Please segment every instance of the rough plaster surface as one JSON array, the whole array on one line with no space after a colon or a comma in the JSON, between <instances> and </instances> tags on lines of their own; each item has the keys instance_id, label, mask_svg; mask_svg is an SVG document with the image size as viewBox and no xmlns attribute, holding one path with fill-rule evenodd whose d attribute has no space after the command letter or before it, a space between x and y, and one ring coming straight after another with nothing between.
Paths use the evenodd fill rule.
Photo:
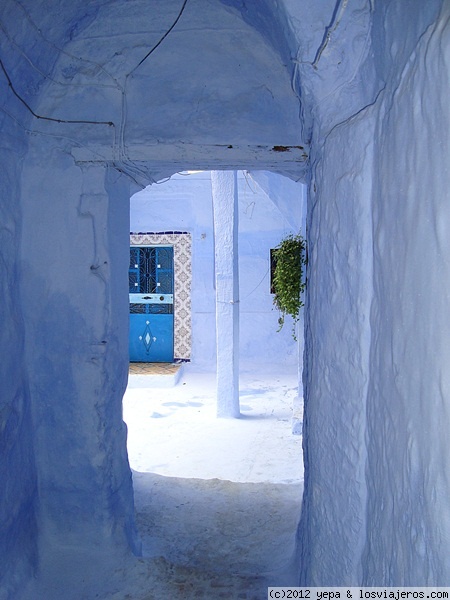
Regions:
<instances>
[{"instance_id":1,"label":"rough plaster surface","mask_svg":"<svg viewBox=\"0 0 450 600\"><path fill-rule=\"evenodd\" d=\"M6 594L15 594L18 588L32 573L37 561L37 524L36 520L37 486L36 468L34 454L33 427L31 417L31 401L24 362L23 352L26 327L21 307L17 301L20 278L20 267L18 259L21 211L19 203L21 166L26 147L20 132L8 122L2 122L4 135L0 148L0 155L2 163L2 175L0 181L0 192L2 200L0 204L0 319L3 325L0 329L0 379L2 383L0 398L0 449L2 457L0 464L0 479L2 483L2 491L0 495L0 520L1 524L0 545L0 580ZM15 136L17 141L15 147L10 144Z\"/></svg>"},{"instance_id":2,"label":"rough plaster surface","mask_svg":"<svg viewBox=\"0 0 450 600\"><path fill-rule=\"evenodd\" d=\"M22 235L20 296L26 325L24 351L33 406L34 450L37 465L41 537L49 545L62 542L77 545L83 540L91 547L98 547L115 539L118 544L130 543L134 546L131 478L126 457L126 430L121 417L121 401L127 382L127 364L119 357L127 352L127 256L129 244L127 195L128 186L115 171L92 166L88 171L70 167L67 155L55 153L51 178L41 156L31 155L23 174ZM47 199L43 204L36 201L36 189Z\"/></svg>"},{"instance_id":3,"label":"rough plaster surface","mask_svg":"<svg viewBox=\"0 0 450 600\"><path fill-rule=\"evenodd\" d=\"M444 233L447 229L448 150L447 129L449 118L444 99L448 85L448 6L430 23L439 3L432 3L404 28L404 13L392 4L374 15L373 40L377 72L387 78L375 103L326 133L314 161L309 210L310 257L308 303L306 327L305 410L305 496L300 535L302 582L311 584L424 585L449 585L450 575L444 547L448 538L448 452L445 440L448 427L447 360L447 243Z\"/></svg>"},{"instance_id":4,"label":"rough plaster surface","mask_svg":"<svg viewBox=\"0 0 450 600\"><path fill-rule=\"evenodd\" d=\"M360 580L360 557L365 534L364 518L366 497L365 482L365 400L367 393L369 362L371 282L371 233L370 188L372 176L371 143L374 134L367 125L368 115L361 115L344 129L337 128L327 139L322 158L316 163L315 178L316 193L311 193L309 240L309 268L306 352L304 383L306 400L304 426L306 477L305 498L301 528L301 566L306 582L327 585L349 585ZM342 155L342 143L350 147L357 143L363 151Z\"/></svg>"},{"instance_id":5,"label":"rough plaster surface","mask_svg":"<svg viewBox=\"0 0 450 600\"><path fill-rule=\"evenodd\" d=\"M448 353L449 241L448 189L450 182L448 164L450 118L446 96L449 85L449 5L445 4L438 19L427 27L392 88L393 101L386 98L382 105L377 126L377 158L374 169L383 173L374 190L374 298L372 313L371 379L368 398L368 453L367 478L370 495L368 506L368 536L364 559L364 578L370 584L377 581L407 582L412 585L450 585L450 566L444 550L450 538L450 513L448 501L450 490L450 466L446 433L450 425Z\"/></svg>"}]
</instances>

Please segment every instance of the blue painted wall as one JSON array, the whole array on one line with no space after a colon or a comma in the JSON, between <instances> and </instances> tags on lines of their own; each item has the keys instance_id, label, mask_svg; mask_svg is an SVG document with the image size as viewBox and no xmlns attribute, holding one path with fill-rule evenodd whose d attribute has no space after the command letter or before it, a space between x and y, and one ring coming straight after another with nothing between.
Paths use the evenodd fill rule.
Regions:
<instances>
[{"instance_id":1,"label":"blue painted wall","mask_svg":"<svg viewBox=\"0 0 450 600\"><path fill-rule=\"evenodd\" d=\"M291 334L291 324L288 319L283 330L278 333L278 313L273 306L273 297L270 292L269 252L286 234L299 231L304 213L304 186L272 173L251 174L241 171L238 174L239 203L240 330L240 360L244 368L253 364L297 366L298 346ZM150 186L134 195L131 200L131 231L136 232L179 230L192 232L192 363L199 368L215 368L215 300L214 277L214 237L212 211L212 198L210 172L206 171L189 174L176 174L168 181Z\"/></svg>"}]
</instances>

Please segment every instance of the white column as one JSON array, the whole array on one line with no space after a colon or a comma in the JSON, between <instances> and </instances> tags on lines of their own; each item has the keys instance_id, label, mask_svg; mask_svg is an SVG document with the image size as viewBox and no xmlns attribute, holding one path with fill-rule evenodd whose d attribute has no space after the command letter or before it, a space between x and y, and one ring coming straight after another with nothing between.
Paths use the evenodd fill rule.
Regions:
<instances>
[{"instance_id":1,"label":"white column","mask_svg":"<svg viewBox=\"0 0 450 600\"><path fill-rule=\"evenodd\" d=\"M217 417L240 417L239 398L239 287L238 264L238 207L237 176L236 172L211 171L215 240L216 319L217 382Z\"/></svg>"}]
</instances>

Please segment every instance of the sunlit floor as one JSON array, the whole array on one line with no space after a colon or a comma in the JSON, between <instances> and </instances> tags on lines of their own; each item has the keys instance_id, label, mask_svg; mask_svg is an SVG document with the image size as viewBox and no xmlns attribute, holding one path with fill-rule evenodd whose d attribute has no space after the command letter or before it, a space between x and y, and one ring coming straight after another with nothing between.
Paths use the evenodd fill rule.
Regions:
<instances>
[{"instance_id":1,"label":"sunlit floor","mask_svg":"<svg viewBox=\"0 0 450 600\"><path fill-rule=\"evenodd\" d=\"M138 528L142 539L144 560L170 574L170 581L161 581L162 589L170 590L171 598L225 598L254 599L267 597L267 585L295 585L295 574L292 569L296 529L300 514L303 485L302 438L291 434L292 407L297 395L297 376L295 371L279 373L243 372L240 384L241 419L216 419L215 376L209 373L195 373L186 368L179 383L173 387L147 387L143 378L131 380L124 401L124 417L129 429L129 458L133 473Z\"/></svg>"},{"instance_id":2,"label":"sunlit floor","mask_svg":"<svg viewBox=\"0 0 450 600\"><path fill-rule=\"evenodd\" d=\"M212 479L216 478L239 482L303 483L302 437L292 435L293 406L296 402L298 380L295 368L266 371L244 371L240 378L240 397L241 419L216 419L216 374L192 372L187 365L178 384L172 387L151 387L157 379L130 374L130 384L124 398L124 419L128 426L128 450L131 469L141 472L150 472L173 477Z\"/></svg>"}]
</instances>

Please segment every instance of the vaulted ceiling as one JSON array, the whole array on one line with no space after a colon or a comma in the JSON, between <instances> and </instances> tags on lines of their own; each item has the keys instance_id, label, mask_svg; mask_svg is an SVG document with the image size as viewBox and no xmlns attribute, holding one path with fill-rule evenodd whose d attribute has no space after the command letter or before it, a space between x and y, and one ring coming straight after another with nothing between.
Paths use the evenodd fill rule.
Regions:
<instances>
[{"instance_id":1,"label":"vaulted ceiling","mask_svg":"<svg viewBox=\"0 0 450 600\"><path fill-rule=\"evenodd\" d=\"M300 7L288 0L176 0L113 0L35 2L31 0L6 0L0 9L2 68L0 85L7 90L3 107L14 118L34 131L66 139L69 146L84 148L76 157L78 161L94 155L123 163L161 161L161 173L170 170L169 163L174 160L179 166L272 168L298 179L304 178L307 169L311 108L305 99L308 85L302 90L300 52L310 57L308 69L312 73L326 46L328 32L340 14L332 1L306 2Z\"/></svg>"}]
</instances>

